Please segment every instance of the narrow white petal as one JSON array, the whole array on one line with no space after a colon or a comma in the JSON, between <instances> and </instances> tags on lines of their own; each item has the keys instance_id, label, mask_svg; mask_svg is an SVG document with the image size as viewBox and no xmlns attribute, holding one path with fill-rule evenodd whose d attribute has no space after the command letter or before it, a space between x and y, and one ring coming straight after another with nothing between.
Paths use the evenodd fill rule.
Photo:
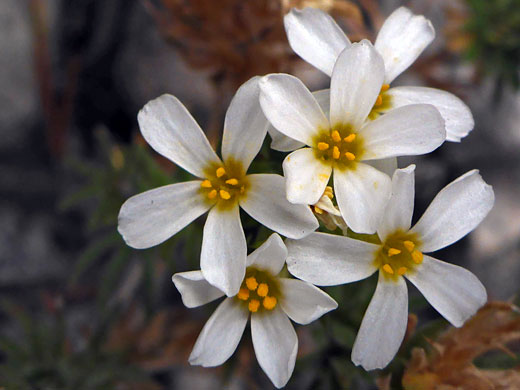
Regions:
<instances>
[{"instance_id":1,"label":"narrow white petal","mask_svg":"<svg viewBox=\"0 0 520 390\"><path fill-rule=\"evenodd\" d=\"M173 275L172 280L181 295L184 305L189 308L197 307L212 301L225 295L224 293L207 282L204 278L201 271L190 271L188 272L177 273Z\"/></svg>"},{"instance_id":2,"label":"narrow white petal","mask_svg":"<svg viewBox=\"0 0 520 390\"><path fill-rule=\"evenodd\" d=\"M301 238L309 234L318 228L319 224L308 205L296 204L291 203L287 200L286 193L285 180L282 176L274 174L254 174L246 176L249 180L250 186L246 197L240 201L241 207L252 217L268 228L287 237L297 239Z\"/></svg>"},{"instance_id":3,"label":"narrow white petal","mask_svg":"<svg viewBox=\"0 0 520 390\"><path fill-rule=\"evenodd\" d=\"M280 302L281 307L289 317L295 322L301 324L308 324L314 321L330 311L336 309L339 304L327 294L310 283L295 279L281 278L280 279L283 296Z\"/></svg>"},{"instance_id":4,"label":"narrow white petal","mask_svg":"<svg viewBox=\"0 0 520 390\"><path fill-rule=\"evenodd\" d=\"M221 303L206 323L201 332L190 355L189 359L190 365L200 365L206 367L211 367L221 365L233 354L236 349L244 331L249 315L248 311L233 298L228 298Z\"/></svg>"},{"instance_id":5,"label":"narrow white petal","mask_svg":"<svg viewBox=\"0 0 520 390\"><path fill-rule=\"evenodd\" d=\"M337 169L334 170L334 188L339 208L345 221L350 228L356 232L372 234L376 232L382 217L387 202L391 194L391 180L389 176L366 164L361 163L357 163L356 169L341 171Z\"/></svg>"},{"instance_id":6,"label":"narrow white petal","mask_svg":"<svg viewBox=\"0 0 520 390\"><path fill-rule=\"evenodd\" d=\"M171 95L163 95L145 104L137 116L141 132L144 138L153 149L194 175L203 178L205 168L211 163L220 162L202 130L182 103L175 97Z\"/></svg>"},{"instance_id":7,"label":"narrow white petal","mask_svg":"<svg viewBox=\"0 0 520 390\"><path fill-rule=\"evenodd\" d=\"M350 41L345 34L330 15L316 8L307 8L300 10L293 8L284 18L284 23L287 37L291 47L300 57L326 74L330 76L337 58L343 49L350 45Z\"/></svg>"},{"instance_id":8,"label":"narrow white petal","mask_svg":"<svg viewBox=\"0 0 520 390\"><path fill-rule=\"evenodd\" d=\"M289 272L296 277L316 285L326 286L343 284L357 281L366 278L374 273L376 269L373 264L379 246L374 244L341 236L324 233L314 233L301 240L286 240L288 251L287 263Z\"/></svg>"},{"instance_id":9,"label":"narrow white petal","mask_svg":"<svg viewBox=\"0 0 520 390\"><path fill-rule=\"evenodd\" d=\"M291 203L311 205L316 203L321 197L329 181L332 170L331 166L324 164L317 159L312 148L303 148L290 154L284 159L283 166L284 175L286 179L286 188L287 198Z\"/></svg>"},{"instance_id":10,"label":"narrow white petal","mask_svg":"<svg viewBox=\"0 0 520 390\"><path fill-rule=\"evenodd\" d=\"M474 120L471 112L468 106L460 99L456 96L448 92L438 89L423 87L397 87L389 89L387 93L391 98L391 107L395 108L412 104L430 104L436 107L439 111L445 122L446 132L446 138L448 141L459 142L474 128Z\"/></svg>"},{"instance_id":11,"label":"narrow white petal","mask_svg":"<svg viewBox=\"0 0 520 390\"><path fill-rule=\"evenodd\" d=\"M369 160L365 161L365 163L388 175L390 177L392 177L396 169L398 169L398 162L396 157L391 157L387 158L378 160Z\"/></svg>"},{"instance_id":12,"label":"narrow white petal","mask_svg":"<svg viewBox=\"0 0 520 390\"><path fill-rule=\"evenodd\" d=\"M278 306L274 310L268 313L254 314L251 317L251 331L253 344L258 363L274 385L278 388L285 386L293 373L298 347L298 341L296 333L286 314Z\"/></svg>"},{"instance_id":13,"label":"narrow white petal","mask_svg":"<svg viewBox=\"0 0 520 390\"><path fill-rule=\"evenodd\" d=\"M367 124L362 129L361 133L365 141L366 152L362 159L368 160L409 155L419 155L431 152L441 145L444 141L446 136L444 121L439 112L434 106L425 104L414 104L394 109Z\"/></svg>"},{"instance_id":14,"label":"narrow white petal","mask_svg":"<svg viewBox=\"0 0 520 390\"><path fill-rule=\"evenodd\" d=\"M272 74L262 78L260 82L260 101L264 114L273 126L279 131L289 137L308 145L312 143L313 136L322 128L329 129L329 123L316 101L310 92L300 80L293 76L285 74Z\"/></svg>"},{"instance_id":15,"label":"narrow white petal","mask_svg":"<svg viewBox=\"0 0 520 390\"><path fill-rule=\"evenodd\" d=\"M386 281L384 276L380 273L376 290L364 316L353 347L352 360L356 365L361 365L366 371L386 367L394 357L398 351L404 337L407 325L408 313L408 296L406 282L401 276L397 282L391 281Z\"/></svg>"},{"instance_id":16,"label":"narrow white petal","mask_svg":"<svg viewBox=\"0 0 520 390\"><path fill-rule=\"evenodd\" d=\"M238 205L231 210L224 211L220 210L216 207L210 210L204 228L200 264L204 277L208 282L224 292L229 296L233 296L237 294L245 274L247 251L247 246L239 215L239 208Z\"/></svg>"},{"instance_id":17,"label":"narrow white petal","mask_svg":"<svg viewBox=\"0 0 520 390\"><path fill-rule=\"evenodd\" d=\"M435 36L435 31L432 23L421 15L414 15L408 8L400 7L391 14L386 20L378 34L375 44L375 47L382 56L385 63L385 83L390 84L394 79L411 65L428 45L432 42Z\"/></svg>"},{"instance_id":18,"label":"narrow white petal","mask_svg":"<svg viewBox=\"0 0 520 390\"><path fill-rule=\"evenodd\" d=\"M465 321L475 314L479 308L485 304L487 300L487 294L485 288L475 275L469 271L461 267L438 260L428 256L424 256L423 263L417 268L415 272L406 275L408 279L412 282L436 310L454 326L459 327L463 325Z\"/></svg>"},{"instance_id":19,"label":"narrow white petal","mask_svg":"<svg viewBox=\"0 0 520 390\"><path fill-rule=\"evenodd\" d=\"M331 79L330 106L330 122L333 126L339 123L353 125L354 129L359 129L369 114L379 94L384 78L384 64L382 59L369 41L364 40L359 43L354 43L340 54L333 71Z\"/></svg>"},{"instance_id":20,"label":"narrow white petal","mask_svg":"<svg viewBox=\"0 0 520 390\"><path fill-rule=\"evenodd\" d=\"M282 269L287 257L287 249L279 234L273 233L265 242L247 257L247 266L254 266L260 269L268 271L273 275L278 275Z\"/></svg>"},{"instance_id":21,"label":"narrow white petal","mask_svg":"<svg viewBox=\"0 0 520 390\"><path fill-rule=\"evenodd\" d=\"M457 241L477 227L490 211L494 203L494 193L492 187L484 182L477 170L472 170L452 182L439 192L415 226L412 231L418 233L422 241L421 251L432 252L445 247Z\"/></svg>"},{"instance_id":22,"label":"narrow white petal","mask_svg":"<svg viewBox=\"0 0 520 390\"><path fill-rule=\"evenodd\" d=\"M385 209L381 223L378 228L378 234L381 240L385 241L387 235L392 233L399 229L406 231L410 230L414 206L415 194L415 165L412 164L406 168L396 170L392 179L392 194Z\"/></svg>"},{"instance_id":23,"label":"narrow white petal","mask_svg":"<svg viewBox=\"0 0 520 390\"><path fill-rule=\"evenodd\" d=\"M122 206L118 218L118 230L128 245L134 248L141 249L152 247L163 242L178 232L195 219L207 211L210 207L199 194L200 186L200 181L190 181L161 187L130 197Z\"/></svg>"},{"instance_id":24,"label":"narrow white petal","mask_svg":"<svg viewBox=\"0 0 520 390\"><path fill-rule=\"evenodd\" d=\"M259 151L265 138L268 122L264 115L259 103L259 84L260 77L257 76L252 78L241 86L233 98L227 111L224 124L224 129L222 141L222 155L224 160L233 159L242 162L245 171Z\"/></svg>"}]
</instances>

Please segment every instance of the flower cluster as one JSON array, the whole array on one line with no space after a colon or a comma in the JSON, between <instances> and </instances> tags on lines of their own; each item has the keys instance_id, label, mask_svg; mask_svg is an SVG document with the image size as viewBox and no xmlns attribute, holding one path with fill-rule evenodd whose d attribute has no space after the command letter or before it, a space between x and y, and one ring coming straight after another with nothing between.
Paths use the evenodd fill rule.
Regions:
<instances>
[{"instance_id":1,"label":"flower cluster","mask_svg":"<svg viewBox=\"0 0 520 390\"><path fill-rule=\"evenodd\" d=\"M204 227L199 271L176 273L172 279L187 307L195 307L226 296L202 330L189 359L194 365L215 366L227 361L237 347L249 318L254 349L258 362L276 387L284 387L293 372L299 342L290 320L306 325L337 307L337 302L314 285L327 286L354 282L379 272L379 282L360 327L352 353L352 361L368 370L385 367L396 354L406 331L408 300L405 278L412 282L439 313L455 326L461 326L487 299L485 288L471 272L426 255L453 243L472 231L485 217L494 203L494 193L475 170L467 173L442 189L416 224L411 228L414 199L414 165L398 170L396 157L430 153L446 140L458 142L470 132L474 123L469 109L460 99L446 92L424 87L389 87L395 78L408 68L435 36L431 22L402 7L391 14L384 24L374 45L365 40L353 44L329 15L317 9L292 10L285 17L286 32L292 48L299 56L331 77L330 89L311 93L299 79L283 73L252 78L239 88L226 113L220 158L211 147L202 130L180 102L169 94L148 102L138 115L141 132L152 148L199 179L150 190L129 199L121 208L118 228L127 243L134 248L147 248L164 242L202 214L209 212ZM274 149L291 152L283 162L284 177L274 174L246 174L269 131ZM239 208L274 232L265 243L248 255ZM295 279L279 276L285 264ZM318 218L331 233L315 232L319 227ZM344 235L331 234L339 227Z\"/></svg>"}]
</instances>

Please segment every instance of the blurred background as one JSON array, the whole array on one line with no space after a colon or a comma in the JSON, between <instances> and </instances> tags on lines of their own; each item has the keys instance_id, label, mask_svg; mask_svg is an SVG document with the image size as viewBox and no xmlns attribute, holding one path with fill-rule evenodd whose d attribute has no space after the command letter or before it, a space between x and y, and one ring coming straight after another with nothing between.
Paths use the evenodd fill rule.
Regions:
<instances>
[{"instance_id":1,"label":"blurred background","mask_svg":"<svg viewBox=\"0 0 520 390\"><path fill-rule=\"evenodd\" d=\"M217 303L191 310L185 309L171 281L172 273L197 269L204 216L159 247L141 251L128 248L116 231L119 208L130 195L190 177L148 147L138 132L137 112L149 100L167 92L176 96L186 105L216 147L221 134L224 113L236 89L252 76L281 71L298 75L311 90L327 87L328 79L290 51L283 27L283 15L292 7L313 6L333 14L352 40L374 39L385 17L402 4L432 20L438 36L416 63L396 81L395 85L422 85L449 90L464 100L472 109L477 127L461 144L447 143L428 156L401 160L400 167L416 162L416 219L442 187L470 169L479 169L484 179L494 187L497 203L485 221L469 236L435 256L474 271L487 288L491 303L462 329L453 331L411 286L410 319L406 341L393 363L383 371L367 373L350 363L351 345L376 284L374 278L349 286L325 289L340 302L340 309L307 327L297 327L300 342L299 357L287 389L520 389L519 356L520 321L514 305L520 285L520 105L519 82L520 48L520 0L357 0L4 0L0 1L0 333L0 389L33 389L52 390L269 389L273 387L255 360L248 329L235 355L223 366L210 369L189 366L187 358L199 332ZM284 155L270 150L267 138L254 169L279 171ZM242 216L250 250L270 233Z\"/></svg>"}]
</instances>

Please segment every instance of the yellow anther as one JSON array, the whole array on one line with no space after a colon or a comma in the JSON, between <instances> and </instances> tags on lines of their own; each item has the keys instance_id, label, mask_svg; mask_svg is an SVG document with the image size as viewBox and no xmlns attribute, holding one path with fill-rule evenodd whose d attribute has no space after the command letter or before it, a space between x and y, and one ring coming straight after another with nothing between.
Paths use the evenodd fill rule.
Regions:
<instances>
[{"instance_id":1,"label":"yellow anther","mask_svg":"<svg viewBox=\"0 0 520 390\"><path fill-rule=\"evenodd\" d=\"M210 199L214 199L217 195L217 190L214 189L208 193L208 198Z\"/></svg>"},{"instance_id":2,"label":"yellow anther","mask_svg":"<svg viewBox=\"0 0 520 390\"><path fill-rule=\"evenodd\" d=\"M331 186L326 186L326 188L324 192L324 195L330 198L331 199L333 199L334 195L333 190Z\"/></svg>"},{"instance_id":3,"label":"yellow anther","mask_svg":"<svg viewBox=\"0 0 520 390\"><path fill-rule=\"evenodd\" d=\"M212 188L212 185L210 181L208 180L204 180L203 182L202 180L201 187L204 188Z\"/></svg>"},{"instance_id":4,"label":"yellow anther","mask_svg":"<svg viewBox=\"0 0 520 390\"><path fill-rule=\"evenodd\" d=\"M340 157L340 152L338 147L336 146L335 145L333 149L333 153L332 155L334 159L339 159Z\"/></svg>"},{"instance_id":5,"label":"yellow anther","mask_svg":"<svg viewBox=\"0 0 520 390\"><path fill-rule=\"evenodd\" d=\"M346 159L350 161L354 161L356 157L354 156L356 155L350 152L346 152L345 155Z\"/></svg>"},{"instance_id":6,"label":"yellow anther","mask_svg":"<svg viewBox=\"0 0 520 390\"><path fill-rule=\"evenodd\" d=\"M329 144L328 144L324 142L319 142L318 144L318 148L320 151L324 151L328 149L329 148Z\"/></svg>"},{"instance_id":7,"label":"yellow anther","mask_svg":"<svg viewBox=\"0 0 520 390\"><path fill-rule=\"evenodd\" d=\"M274 309L277 303L277 299L274 297L269 296L265 297L263 301L263 305L265 309L270 310Z\"/></svg>"},{"instance_id":8,"label":"yellow anther","mask_svg":"<svg viewBox=\"0 0 520 390\"><path fill-rule=\"evenodd\" d=\"M350 143L354 141L356 137L356 134L353 133L349 135L343 139L346 142Z\"/></svg>"},{"instance_id":9,"label":"yellow anther","mask_svg":"<svg viewBox=\"0 0 520 390\"><path fill-rule=\"evenodd\" d=\"M414 250L411 254L413 261L418 264L421 264L423 260L423 256L422 252L418 251L419 250Z\"/></svg>"},{"instance_id":10,"label":"yellow anther","mask_svg":"<svg viewBox=\"0 0 520 390\"><path fill-rule=\"evenodd\" d=\"M317 206L312 206L314 207L314 211L318 214L323 214L323 210Z\"/></svg>"},{"instance_id":11,"label":"yellow anther","mask_svg":"<svg viewBox=\"0 0 520 390\"><path fill-rule=\"evenodd\" d=\"M240 192L241 194L244 193L245 189L245 187L243 186L240 187Z\"/></svg>"},{"instance_id":12,"label":"yellow anther","mask_svg":"<svg viewBox=\"0 0 520 390\"><path fill-rule=\"evenodd\" d=\"M260 305L260 302L258 300L254 299L252 299L249 303L248 307L250 311L254 313L257 312Z\"/></svg>"},{"instance_id":13,"label":"yellow anther","mask_svg":"<svg viewBox=\"0 0 520 390\"><path fill-rule=\"evenodd\" d=\"M393 269L389 264L385 264L383 267L383 270L388 273L390 274L394 274L394 270Z\"/></svg>"},{"instance_id":14,"label":"yellow anther","mask_svg":"<svg viewBox=\"0 0 520 390\"><path fill-rule=\"evenodd\" d=\"M380 96L379 94L376 100L375 105L375 106L379 106L382 105L383 101L381 94Z\"/></svg>"},{"instance_id":15,"label":"yellow anther","mask_svg":"<svg viewBox=\"0 0 520 390\"><path fill-rule=\"evenodd\" d=\"M334 142L340 142L341 140L341 136L337 130L334 130L331 134L331 138L332 138Z\"/></svg>"},{"instance_id":16,"label":"yellow anther","mask_svg":"<svg viewBox=\"0 0 520 390\"><path fill-rule=\"evenodd\" d=\"M219 193L221 198L225 200L229 200L231 198L231 194L228 191L224 190L220 190Z\"/></svg>"},{"instance_id":17,"label":"yellow anther","mask_svg":"<svg viewBox=\"0 0 520 390\"><path fill-rule=\"evenodd\" d=\"M267 284L265 283L260 283L257 290L257 294L261 297L266 297L269 291L269 288Z\"/></svg>"},{"instance_id":18,"label":"yellow anther","mask_svg":"<svg viewBox=\"0 0 520 390\"><path fill-rule=\"evenodd\" d=\"M225 181L226 184L233 185L237 185L239 183L237 179L235 178L231 178L233 179L229 179Z\"/></svg>"},{"instance_id":19,"label":"yellow anther","mask_svg":"<svg viewBox=\"0 0 520 390\"><path fill-rule=\"evenodd\" d=\"M404 275L406 273L407 269L407 268L403 266L404 267L400 267L397 271L398 275Z\"/></svg>"},{"instance_id":20,"label":"yellow anther","mask_svg":"<svg viewBox=\"0 0 520 390\"><path fill-rule=\"evenodd\" d=\"M254 291L258 287L258 283L255 277L254 278L253 276L246 279L246 285L248 289Z\"/></svg>"},{"instance_id":21,"label":"yellow anther","mask_svg":"<svg viewBox=\"0 0 520 390\"><path fill-rule=\"evenodd\" d=\"M383 84L381 88L381 92L383 92L387 91L390 87L390 85L388 84Z\"/></svg>"},{"instance_id":22,"label":"yellow anther","mask_svg":"<svg viewBox=\"0 0 520 390\"><path fill-rule=\"evenodd\" d=\"M390 248L387 253L388 253L388 256L392 256L397 255L401 253L401 250L394 248Z\"/></svg>"},{"instance_id":23,"label":"yellow anther","mask_svg":"<svg viewBox=\"0 0 520 390\"><path fill-rule=\"evenodd\" d=\"M403 242L403 244L408 251L411 252L414 250L415 246L415 244L411 241L407 240Z\"/></svg>"},{"instance_id":24,"label":"yellow anther","mask_svg":"<svg viewBox=\"0 0 520 390\"><path fill-rule=\"evenodd\" d=\"M246 288L241 288L238 293L237 296L240 300L244 300L244 301L248 299L250 294L248 289Z\"/></svg>"},{"instance_id":25,"label":"yellow anther","mask_svg":"<svg viewBox=\"0 0 520 390\"><path fill-rule=\"evenodd\" d=\"M221 167L219 167L216 171L216 176L219 178L225 175L226 173L225 168Z\"/></svg>"}]
</instances>

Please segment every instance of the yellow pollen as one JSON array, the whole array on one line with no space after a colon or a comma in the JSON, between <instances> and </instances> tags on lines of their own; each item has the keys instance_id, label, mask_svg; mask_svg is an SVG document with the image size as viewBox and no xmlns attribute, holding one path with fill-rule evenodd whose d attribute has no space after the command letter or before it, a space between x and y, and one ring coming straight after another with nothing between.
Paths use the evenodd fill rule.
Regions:
<instances>
[{"instance_id":1,"label":"yellow pollen","mask_svg":"<svg viewBox=\"0 0 520 390\"><path fill-rule=\"evenodd\" d=\"M258 287L258 283L255 277L252 276L246 279L246 285L248 289L254 291Z\"/></svg>"},{"instance_id":2,"label":"yellow pollen","mask_svg":"<svg viewBox=\"0 0 520 390\"><path fill-rule=\"evenodd\" d=\"M334 142L339 142L341 141L341 137L338 131L336 130L334 130L331 134L331 138L332 138Z\"/></svg>"},{"instance_id":3,"label":"yellow pollen","mask_svg":"<svg viewBox=\"0 0 520 390\"><path fill-rule=\"evenodd\" d=\"M407 240L403 242L403 244L408 251L411 252L414 250L415 246L415 244L411 241Z\"/></svg>"},{"instance_id":4,"label":"yellow pollen","mask_svg":"<svg viewBox=\"0 0 520 390\"><path fill-rule=\"evenodd\" d=\"M387 91L390 87L390 85L388 84L383 84L381 88L382 93L383 92Z\"/></svg>"},{"instance_id":5,"label":"yellow pollen","mask_svg":"<svg viewBox=\"0 0 520 390\"><path fill-rule=\"evenodd\" d=\"M250 311L254 313L257 312L260 305L260 302L258 300L254 299L252 299L249 303L248 307Z\"/></svg>"},{"instance_id":6,"label":"yellow pollen","mask_svg":"<svg viewBox=\"0 0 520 390\"><path fill-rule=\"evenodd\" d=\"M225 175L226 173L225 169L223 167L219 167L216 171L216 176L219 178Z\"/></svg>"},{"instance_id":7,"label":"yellow pollen","mask_svg":"<svg viewBox=\"0 0 520 390\"><path fill-rule=\"evenodd\" d=\"M423 260L423 256L422 252L418 251L419 250L414 250L411 254L413 261L418 264L421 264Z\"/></svg>"},{"instance_id":8,"label":"yellow pollen","mask_svg":"<svg viewBox=\"0 0 520 390\"><path fill-rule=\"evenodd\" d=\"M263 305L265 309L270 310L274 309L277 303L277 301L276 297L274 297L266 296L263 301Z\"/></svg>"},{"instance_id":9,"label":"yellow pollen","mask_svg":"<svg viewBox=\"0 0 520 390\"><path fill-rule=\"evenodd\" d=\"M379 94L376 100L375 105L375 106L379 106L382 105L383 101L381 94L380 96Z\"/></svg>"},{"instance_id":10,"label":"yellow pollen","mask_svg":"<svg viewBox=\"0 0 520 390\"><path fill-rule=\"evenodd\" d=\"M245 188L243 185L240 189L240 193L242 194L243 192L244 194Z\"/></svg>"},{"instance_id":11,"label":"yellow pollen","mask_svg":"<svg viewBox=\"0 0 520 390\"><path fill-rule=\"evenodd\" d=\"M208 193L208 198L210 199L214 199L217 195L217 191L214 189Z\"/></svg>"},{"instance_id":12,"label":"yellow pollen","mask_svg":"<svg viewBox=\"0 0 520 390\"><path fill-rule=\"evenodd\" d=\"M394 274L394 270L393 269L389 264L385 264L383 267L383 270L388 273L390 274Z\"/></svg>"},{"instance_id":13,"label":"yellow pollen","mask_svg":"<svg viewBox=\"0 0 520 390\"><path fill-rule=\"evenodd\" d=\"M269 288L267 284L265 283L260 283L257 290L257 294L261 297L266 297L269 291Z\"/></svg>"},{"instance_id":14,"label":"yellow pollen","mask_svg":"<svg viewBox=\"0 0 520 390\"><path fill-rule=\"evenodd\" d=\"M314 206L314 211L318 214L323 214L323 210L320 208L316 206Z\"/></svg>"},{"instance_id":15,"label":"yellow pollen","mask_svg":"<svg viewBox=\"0 0 520 390\"><path fill-rule=\"evenodd\" d=\"M401 250L394 248L390 248L388 251L388 256L392 256L397 255L401 253Z\"/></svg>"},{"instance_id":16,"label":"yellow pollen","mask_svg":"<svg viewBox=\"0 0 520 390\"><path fill-rule=\"evenodd\" d=\"M335 198L334 197L333 190L331 186L327 186L324 192L324 195L330 198L331 199Z\"/></svg>"},{"instance_id":17,"label":"yellow pollen","mask_svg":"<svg viewBox=\"0 0 520 390\"><path fill-rule=\"evenodd\" d=\"M202 180L201 187L204 188L212 188L212 185L210 181L208 180L204 180L203 182Z\"/></svg>"},{"instance_id":18,"label":"yellow pollen","mask_svg":"<svg viewBox=\"0 0 520 390\"><path fill-rule=\"evenodd\" d=\"M350 143L354 141L356 137L356 134L353 133L348 136L344 138L344 141Z\"/></svg>"},{"instance_id":19,"label":"yellow pollen","mask_svg":"<svg viewBox=\"0 0 520 390\"><path fill-rule=\"evenodd\" d=\"M328 144L324 142L319 142L318 144L318 148L320 151L324 151L328 149L329 148L329 144Z\"/></svg>"},{"instance_id":20,"label":"yellow pollen","mask_svg":"<svg viewBox=\"0 0 520 390\"><path fill-rule=\"evenodd\" d=\"M340 157L340 152L338 147L336 146L334 146L333 151L333 155L332 155L334 159L339 159Z\"/></svg>"},{"instance_id":21,"label":"yellow pollen","mask_svg":"<svg viewBox=\"0 0 520 390\"><path fill-rule=\"evenodd\" d=\"M240 300L244 300L244 301L248 299L250 294L248 289L244 288L241 288L238 293L237 296Z\"/></svg>"},{"instance_id":22,"label":"yellow pollen","mask_svg":"<svg viewBox=\"0 0 520 390\"><path fill-rule=\"evenodd\" d=\"M226 180L225 183L231 185L236 185L238 184L238 180L236 178L233 178Z\"/></svg>"},{"instance_id":23,"label":"yellow pollen","mask_svg":"<svg viewBox=\"0 0 520 390\"><path fill-rule=\"evenodd\" d=\"M404 275L406 273L407 269L407 268L403 266L404 267L400 267L397 271L398 275Z\"/></svg>"},{"instance_id":24,"label":"yellow pollen","mask_svg":"<svg viewBox=\"0 0 520 390\"><path fill-rule=\"evenodd\" d=\"M354 161L356 157L355 156L354 154L350 152L346 152L345 155L346 159L350 161Z\"/></svg>"},{"instance_id":25,"label":"yellow pollen","mask_svg":"<svg viewBox=\"0 0 520 390\"><path fill-rule=\"evenodd\" d=\"M221 198L225 200L229 200L231 197L230 193L228 191L224 190L220 190L220 192L219 193Z\"/></svg>"}]
</instances>

